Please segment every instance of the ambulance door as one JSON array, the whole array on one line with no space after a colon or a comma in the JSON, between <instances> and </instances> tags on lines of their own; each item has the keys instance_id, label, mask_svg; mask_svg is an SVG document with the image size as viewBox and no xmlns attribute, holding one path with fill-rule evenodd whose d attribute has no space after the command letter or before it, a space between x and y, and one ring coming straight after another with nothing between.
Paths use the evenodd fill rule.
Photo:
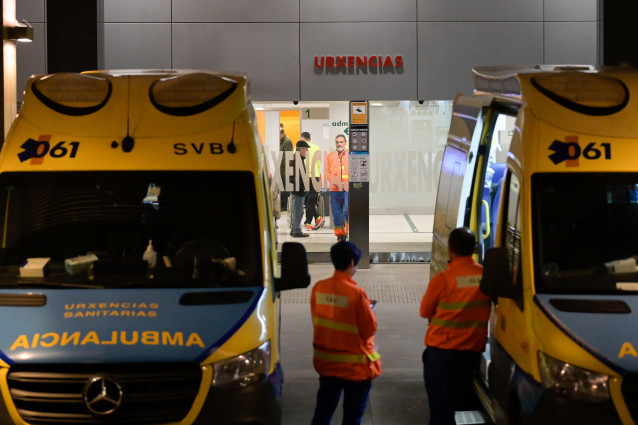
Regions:
<instances>
[{"instance_id":1,"label":"ambulance door","mask_svg":"<svg viewBox=\"0 0 638 425\"><path fill-rule=\"evenodd\" d=\"M525 319L525 307L523 297L523 288L521 244L521 191L519 173L511 170L506 174L502 189L502 218L499 224L500 230L496 245L505 251L511 279L511 293L506 297L499 297L494 306L490 323L488 346L483 356L487 377L483 376L483 380L488 383L491 404L489 408L492 418L496 424L518 423L525 390L520 384L520 369L529 373L533 368L532 363L537 360L529 336L529 329Z\"/></svg>"},{"instance_id":2,"label":"ambulance door","mask_svg":"<svg viewBox=\"0 0 638 425\"><path fill-rule=\"evenodd\" d=\"M479 144L483 130L483 120L485 108L491 103L492 97L488 96L467 97L459 94L454 101L452 118L443 157L436 202L432 246L431 276L445 269L448 259L447 240L450 232L457 227L468 225L472 206L471 190L476 173L476 169Z\"/></svg>"},{"instance_id":3,"label":"ambulance door","mask_svg":"<svg viewBox=\"0 0 638 425\"><path fill-rule=\"evenodd\" d=\"M516 114L518 110L518 106L498 101L494 101L485 114L484 124L480 141L478 145L475 172L475 183L472 189L472 207L470 213L469 225L465 224L473 230L477 236L478 248L477 246L478 261L482 262L486 251L495 245L499 206L506 167L506 161L511 141L515 131Z\"/></svg>"}]
</instances>

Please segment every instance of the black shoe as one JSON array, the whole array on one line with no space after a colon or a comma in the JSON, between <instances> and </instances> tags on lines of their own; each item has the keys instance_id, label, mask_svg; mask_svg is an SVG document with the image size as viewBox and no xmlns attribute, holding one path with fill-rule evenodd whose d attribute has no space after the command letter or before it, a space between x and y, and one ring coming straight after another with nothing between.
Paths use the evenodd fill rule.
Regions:
<instances>
[{"instance_id":1,"label":"black shoe","mask_svg":"<svg viewBox=\"0 0 638 425\"><path fill-rule=\"evenodd\" d=\"M309 237L309 235L300 231L298 232L292 232L289 234L293 237Z\"/></svg>"}]
</instances>

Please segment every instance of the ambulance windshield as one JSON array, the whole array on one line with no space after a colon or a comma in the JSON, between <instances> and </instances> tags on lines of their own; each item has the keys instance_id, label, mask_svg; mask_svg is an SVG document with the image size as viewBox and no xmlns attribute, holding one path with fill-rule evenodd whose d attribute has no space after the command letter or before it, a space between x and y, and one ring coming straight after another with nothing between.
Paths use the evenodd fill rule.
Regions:
<instances>
[{"instance_id":1,"label":"ambulance windshield","mask_svg":"<svg viewBox=\"0 0 638 425\"><path fill-rule=\"evenodd\" d=\"M612 293L631 291L638 294L638 274L636 264L638 257L638 173L546 173L532 175L532 201L535 278L537 292L578 293Z\"/></svg>"},{"instance_id":2,"label":"ambulance windshield","mask_svg":"<svg viewBox=\"0 0 638 425\"><path fill-rule=\"evenodd\" d=\"M260 238L253 174L248 172L133 171L104 171L100 172L63 172L7 173L0 175L0 220L2 227L0 258L0 284L41 285L67 287L230 287L263 285L259 278L261 265ZM39 258L49 258L44 268L38 269L43 263ZM25 264L38 266L28 270Z\"/></svg>"}]
</instances>

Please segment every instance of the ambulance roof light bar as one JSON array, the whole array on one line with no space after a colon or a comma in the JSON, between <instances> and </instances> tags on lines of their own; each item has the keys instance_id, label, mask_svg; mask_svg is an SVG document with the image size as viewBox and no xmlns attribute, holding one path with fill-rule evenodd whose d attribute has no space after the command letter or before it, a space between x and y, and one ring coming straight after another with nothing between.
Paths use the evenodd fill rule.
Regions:
<instances>
[{"instance_id":1,"label":"ambulance roof light bar","mask_svg":"<svg viewBox=\"0 0 638 425\"><path fill-rule=\"evenodd\" d=\"M148 90L151 103L160 111L172 115L182 116L191 115L202 112L215 106L230 96L238 86L237 81L227 77L200 72L196 73L172 76L155 81Z\"/></svg>"},{"instance_id":2,"label":"ambulance roof light bar","mask_svg":"<svg viewBox=\"0 0 638 425\"><path fill-rule=\"evenodd\" d=\"M517 76L518 74L529 73L572 71L596 72L600 69L593 65L542 65L500 66L482 66L476 67L472 70L474 81L474 94L493 94L516 99L520 99L521 95L520 86Z\"/></svg>"},{"instance_id":3,"label":"ambulance roof light bar","mask_svg":"<svg viewBox=\"0 0 638 425\"><path fill-rule=\"evenodd\" d=\"M67 115L78 116L90 114L102 108L109 100L112 90L112 84L106 79L94 76L65 72L42 76L33 82L31 89L33 93L43 104L56 111Z\"/></svg>"}]
</instances>

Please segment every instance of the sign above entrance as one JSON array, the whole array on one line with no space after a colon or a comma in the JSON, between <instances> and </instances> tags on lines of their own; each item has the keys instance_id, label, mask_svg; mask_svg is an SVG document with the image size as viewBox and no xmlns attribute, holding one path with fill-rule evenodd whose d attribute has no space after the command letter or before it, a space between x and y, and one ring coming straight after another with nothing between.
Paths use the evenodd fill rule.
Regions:
<instances>
[{"instance_id":1,"label":"sign above entrance","mask_svg":"<svg viewBox=\"0 0 638 425\"><path fill-rule=\"evenodd\" d=\"M403 56L399 55L392 56L388 55L354 56L356 55L332 56L315 56L314 61L315 68L324 69L336 69L341 68L345 69L352 68L356 68L364 70L369 69L379 69L388 68L399 69L403 67Z\"/></svg>"}]
</instances>

